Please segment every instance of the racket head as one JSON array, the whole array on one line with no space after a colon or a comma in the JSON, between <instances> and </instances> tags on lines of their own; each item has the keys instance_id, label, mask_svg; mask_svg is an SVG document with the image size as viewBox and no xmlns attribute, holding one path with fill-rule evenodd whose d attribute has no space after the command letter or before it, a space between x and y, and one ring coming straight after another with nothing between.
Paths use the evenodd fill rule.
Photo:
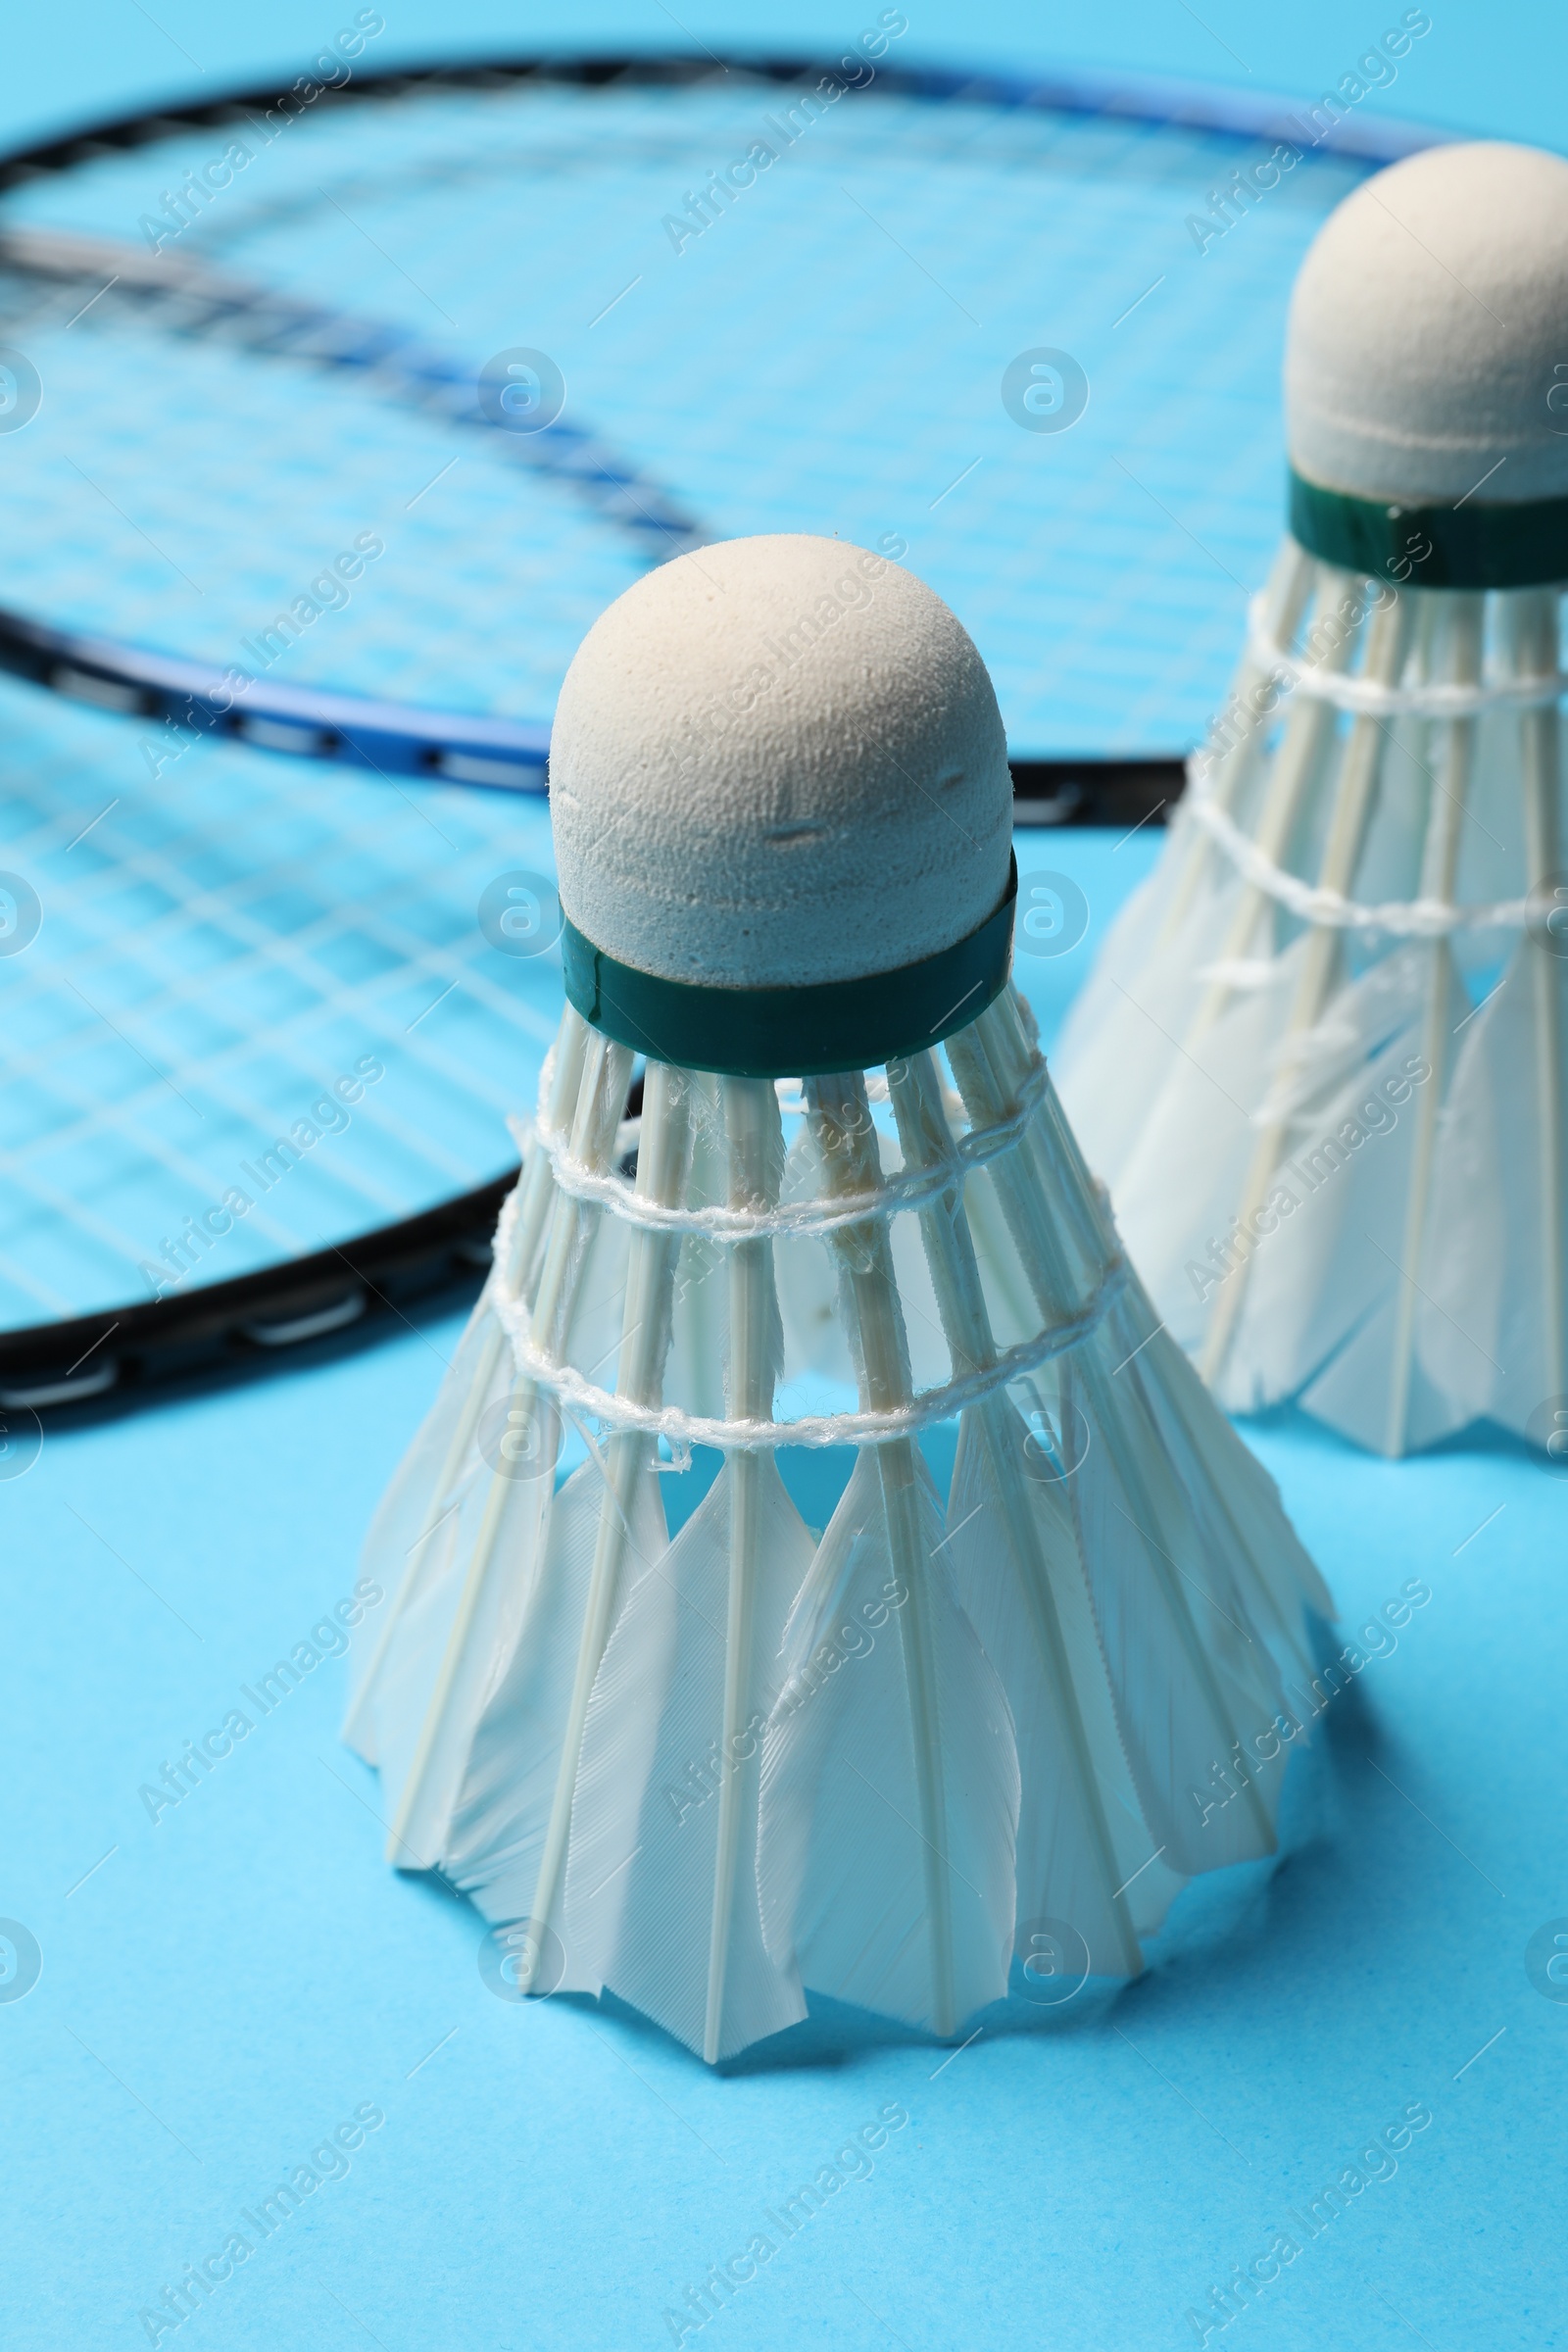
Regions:
<instances>
[{"instance_id":1,"label":"racket head","mask_svg":"<svg viewBox=\"0 0 1568 2352\"><path fill-rule=\"evenodd\" d=\"M834 532L906 560L959 612L994 672L1027 797L1051 820L1152 806L1215 701L1278 524L1278 349L1294 267L1326 211L1372 166L1425 137L1344 123L1204 239L1210 190L1292 136L1270 106L1077 81L1026 83L900 67L892 41L861 76L839 61L539 60L378 74L367 62L290 110L270 90L98 126L0 169L0 337L37 379L36 407L0 436L14 604L44 674L102 707L70 709L8 683L0 972L12 1127L0 1222L0 1388L64 1396L166 1363L268 1352L263 1333L372 1308L411 1261L366 1250L414 1224L413 1258L444 1276L469 1255L515 1156L505 1115L528 1105L559 1001L545 808L516 793L465 789L444 766L457 722L505 732L535 786L557 684L585 627L651 562L715 537L781 528ZM352 721L320 720L333 768L253 748L290 740L270 695L400 709L417 719L409 753L341 765ZM107 642L181 667L165 704L149 682L124 691L59 648ZM249 749L179 715L178 693L240 672ZM559 416L519 432L485 410L486 383L551 384L564 387ZM537 933L499 930L527 902Z\"/></svg>"}]
</instances>

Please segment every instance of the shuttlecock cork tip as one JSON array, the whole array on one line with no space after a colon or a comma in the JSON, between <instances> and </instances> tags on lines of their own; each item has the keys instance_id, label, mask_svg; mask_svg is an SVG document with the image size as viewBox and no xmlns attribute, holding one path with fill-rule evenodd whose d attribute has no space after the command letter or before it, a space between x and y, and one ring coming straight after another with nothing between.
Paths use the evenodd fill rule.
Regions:
<instances>
[{"instance_id":1,"label":"shuttlecock cork tip","mask_svg":"<svg viewBox=\"0 0 1568 2352\"><path fill-rule=\"evenodd\" d=\"M887 558L833 538L773 534L709 545L645 576L609 608L584 639L563 684L551 748L552 819L564 912L594 949L638 972L709 989L792 990L888 973L952 950L995 914L1008 888L1012 800L1003 724L986 667L957 618L926 585Z\"/></svg>"},{"instance_id":2,"label":"shuttlecock cork tip","mask_svg":"<svg viewBox=\"0 0 1568 2352\"><path fill-rule=\"evenodd\" d=\"M1311 245L1297 280L1288 328L1285 385L1289 458L1298 476L1335 492L1406 506L1517 505L1568 497L1568 161L1542 151L1499 141L1446 145L1415 154L1365 181L1334 211Z\"/></svg>"}]
</instances>

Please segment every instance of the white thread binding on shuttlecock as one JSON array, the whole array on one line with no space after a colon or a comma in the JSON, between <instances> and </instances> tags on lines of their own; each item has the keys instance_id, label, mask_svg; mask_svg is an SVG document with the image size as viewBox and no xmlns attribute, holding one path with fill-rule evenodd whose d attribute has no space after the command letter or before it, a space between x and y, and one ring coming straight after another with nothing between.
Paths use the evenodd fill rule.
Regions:
<instances>
[{"instance_id":1,"label":"white thread binding on shuttlecock","mask_svg":"<svg viewBox=\"0 0 1568 2352\"><path fill-rule=\"evenodd\" d=\"M730 1246L762 1238L821 1237L853 1225L886 1221L901 1212L921 1208L961 1182L966 1174L1016 1146L1040 1107L1048 1082L1047 1062L1037 1055L1008 1117L955 1139L954 1156L925 1167L896 1171L877 1189L846 1198L811 1200L755 1211L716 1203L670 1208L639 1195L625 1178L596 1170L571 1155L567 1131L551 1127L541 1111L531 1129L518 1135L525 1146L529 1134L549 1159L558 1189L569 1198L606 1208L627 1223L665 1233L696 1234L718 1245Z\"/></svg>"},{"instance_id":2,"label":"white thread binding on shuttlecock","mask_svg":"<svg viewBox=\"0 0 1568 2352\"><path fill-rule=\"evenodd\" d=\"M1246 881L1267 894L1301 920L1316 927L1377 932L1396 937L1437 939L1467 930L1526 928L1532 912L1529 899L1466 906L1421 899L1371 906L1360 905L1336 892L1309 884L1282 868L1251 841L1219 805L1204 782L1196 758L1189 765L1189 788L1180 806L1216 842Z\"/></svg>"},{"instance_id":3,"label":"white thread binding on shuttlecock","mask_svg":"<svg viewBox=\"0 0 1568 2352\"><path fill-rule=\"evenodd\" d=\"M907 1406L892 1411L804 1417L790 1421L732 1421L689 1415L675 1406L643 1406L600 1388L570 1366L564 1365L532 1342L528 1301L493 1288L490 1303L510 1343L517 1375L550 1394L568 1417L597 1421L604 1436L632 1432L666 1440L677 1455L698 1445L729 1452L889 1443L952 1418L1081 1344L1096 1332L1126 1287L1131 1269L1119 1254L1104 1265L1098 1285L1077 1314L1002 1352L995 1363L923 1393ZM497 1261L505 1262L517 1197L515 1188L504 1204L496 1238Z\"/></svg>"},{"instance_id":4,"label":"white thread binding on shuttlecock","mask_svg":"<svg viewBox=\"0 0 1568 2352\"><path fill-rule=\"evenodd\" d=\"M1559 670L1476 684L1430 682L1399 686L1386 685L1298 659L1278 643L1267 625L1264 597L1253 598L1249 613L1248 657L1255 665L1275 676L1288 691L1328 703L1353 715L1441 717L1450 719L1478 716L1494 708L1529 709L1550 707L1568 694L1568 674Z\"/></svg>"}]
</instances>

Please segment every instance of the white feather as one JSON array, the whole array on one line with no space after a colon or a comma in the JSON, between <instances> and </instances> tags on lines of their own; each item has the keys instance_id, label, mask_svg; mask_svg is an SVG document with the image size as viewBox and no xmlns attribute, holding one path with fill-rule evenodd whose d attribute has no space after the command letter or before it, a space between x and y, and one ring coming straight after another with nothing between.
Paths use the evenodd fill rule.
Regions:
<instances>
[{"instance_id":1,"label":"white feather","mask_svg":"<svg viewBox=\"0 0 1568 2352\"><path fill-rule=\"evenodd\" d=\"M1405 950L1379 962L1335 996L1321 1025L1306 1034L1272 1182L1273 1227L1253 1247L1243 1269L1208 1287L1210 1313L1222 1288L1243 1279L1246 1287L1217 1393L1230 1409L1246 1411L1297 1391L1343 1348L1355 1349L1370 1308L1397 1287L1400 1218L1408 1191L1420 1089L1406 1069L1418 1056L1425 978L1419 950ZM1462 1017L1462 999L1453 992L1446 1015L1450 1026ZM1380 1372L1368 1361L1367 1380L1388 1382L1387 1353Z\"/></svg>"},{"instance_id":2,"label":"white feather","mask_svg":"<svg viewBox=\"0 0 1568 2352\"><path fill-rule=\"evenodd\" d=\"M549 1540L555 1456L559 1448L559 1418L552 1403L535 1397L529 1410L547 1471L539 1478L513 1480L481 1468L467 1489L440 1573L426 1577L400 1613L380 1662L375 1700L377 1746L389 1822L388 1858L401 1868L429 1868L439 1863L446 1845L451 1812L466 1769L472 1727L509 1653Z\"/></svg>"},{"instance_id":3,"label":"white feather","mask_svg":"<svg viewBox=\"0 0 1568 2352\"><path fill-rule=\"evenodd\" d=\"M785 1633L786 1683L767 1728L763 1764L759 1878L765 1941L777 1965L823 1992L943 2034L1004 1990L1012 1938L1019 1785L1011 1723L1003 1690L953 1592L940 1506L928 1473L912 1447L900 1444L861 1454ZM888 1486L902 1525L890 1530Z\"/></svg>"},{"instance_id":4,"label":"white feather","mask_svg":"<svg viewBox=\"0 0 1568 2352\"><path fill-rule=\"evenodd\" d=\"M1170 1866L1190 1874L1273 1850L1272 1822L1256 1795L1204 1823L1203 1795L1238 1744L1250 1755L1278 1713L1282 1695L1271 1660L1231 1581L1204 1543L1173 1469L1128 1391L1125 1403L1106 1363L1075 1370L1068 1387L1090 1429L1088 1452L1069 1483L1079 1541L1115 1698L1120 1729L1145 1819Z\"/></svg>"},{"instance_id":5,"label":"white feather","mask_svg":"<svg viewBox=\"0 0 1568 2352\"><path fill-rule=\"evenodd\" d=\"M724 2058L806 2015L798 1974L771 1961L763 1945L757 1881L757 1829L763 1731L781 1687L780 1643L786 1616L811 1562L814 1547L768 1456L729 1461L664 1556L631 1591L603 1660L590 1705L578 1772L566 1890L567 1946L581 1969L710 2060ZM760 1488L739 1733L724 1739L733 1488L738 1474ZM725 1782L733 1784L737 1861L724 1870L720 1846ZM715 2033L708 2033L715 1939L724 1973ZM712 1917L721 1871L728 1887L728 1916L716 1940Z\"/></svg>"},{"instance_id":6,"label":"white feather","mask_svg":"<svg viewBox=\"0 0 1568 2352\"><path fill-rule=\"evenodd\" d=\"M1302 1602L1326 1620L1335 1613L1331 1594L1285 1513L1276 1484L1225 1416L1215 1413L1193 1365L1165 1333L1157 1334L1138 1359L1138 1383L1161 1443L1192 1504L1205 1546L1224 1562L1255 1624L1262 1628L1278 1666L1308 1667L1312 1653L1303 1630Z\"/></svg>"},{"instance_id":7,"label":"white feather","mask_svg":"<svg viewBox=\"0 0 1568 2352\"><path fill-rule=\"evenodd\" d=\"M553 1501L541 1572L534 1581L515 1642L468 1741L463 1780L438 1859L445 1876L472 1898L487 1919L510 1922L533 1920L540 1864L564 1760L569 1714L594 1565L608 1491L600 1465L590 1460L575 1471ZM657 1474L650 1469L635 1484L624 1537L635 1574L647 1574L662 1556L668 1543ZM568 1949L568 1985L597 1990Z\"/></svg>"},{"instance_id":8,"label":"white feather","mask_svg":"<svg viewBox=\"0 0 1568 2352\"><path fill-rule=\"evenodd\" d=\"M1251 1272L1245 1324L1220 1390L1223 1399L1245 1405L1285 1392L1275 1384L1282 1373L1314 1416L1362 1443L1385 1447L1390 1394L1399 1346L1399 1295L1405 1283L1400 1257L1424 1086L1443 1084L1431 1069L1396 1111L1387 1102L1390 1082L1405 1094L1411 1065L1419 1066L1424 1001L1430 981L1419 951L1407 950L1378 965L1340 1000L1356 1029L1363 1002L1403 1017L1380 1052L1346 1057L1348 1069L1337 1097L1327 1099L1297 1130L1300 1138L1281 1178L1303 1202L1258 1253ZM1468 1417L1414 1364L1410 1369L1399 1450L1428 1444ZM1463 1021L1467 1002L1449 971L1439 1006L1439 1023L1448 1035ZM1362 1125L1365 1105L1382 1092L1382 1117L1399 1120L1391 1132ZM1325 1170L1325 1147L1333 1145L1339 1163ZM1439 1140L1434 1176L1441 1179L1443 1145Z\"/></svg>"},{"instance_id":9,"label":"white feather","mask_svg":"<svg viewBox=\"0 0 1568 2352\"><path fill-rule=\"evenodd\" d=\"M377 1695L386 1653L403 1614L426 1589L447 1577L459 1540L459 1515L478 1466L471 1436L483 1409L504 1392L510 1373L510 1354L490 1304L488 1285L471 1316L431 1407L403 1459L373 1518L362 1553L361 1574L380 1587L384 1601L364 1616L351 1652L351 1697L341 1736L368 1764L381 1762Z\"/></svg>"},{"instance_id":10,"label":"white feather","mask_svg":"<svg viewBox=\"0 0 1568 2352\"><path fill-rule=\"evenodd\" d=\"M1201 846L1178 817L1154 873L1137 889L1115 916L1091 974L1068 1011L1052 1057L1054 1080L1089 1164L1114 1190L1119 1187L1152 1106L1171 1072L1172 1038L1184 1035L1203 995L1197 971L1228 930L1237 888L1207 878L1170 936L1165 936L1175 877Z\"/></svg>"},{"instance_id":11,"label":"white feather","mask_svg":"<svg viewBox=\"0 0 1568 2352\"><path fill-rule=\"evenodd\" d=\"M1118 1170L1102 1169L1115 1196L1118 1225L1130 1253L1165 1319L1181 1344L1194 1348L1200 1343L1211 1306L1196 1293L1187 1264L1208 1257L1208 1244L1228 1235L1228 1219L1258 1143L1251 1113L1267 1095L1274 1078L1277 1040L1300 959L1299 945L1279 959L1274 986L1239 996L1187 1054L1171 1050L1171 1017L1162 1011L1157 1036L1165 1077L1144 1097L1142 1128ZM1063 1097L1070 1117L1074 1102Z\"/></svg>"},{"instance_id":12,"label":"white feather","mask_svg":"<svg viewBox=\"0 0 1568 2352\"><path fill-rule=\"evenodd\" d=\"M1116 1725L1113 1698L1080 1561L1075 1527L1058 1486L1029 1474L1041 1458L1020 1416L1004 1398L995 1398L962 1417L950 1508L948 1548L959 1599L1002 1679L1013 1720L1021 1785L1016 1865L1017 1922L1015 1948L1027 1959L1030 1930L1046 1917L1069 1923L1085 1940L1095 1975L1131 1975L1141 1970L1137 1921L1122 1891L1149 1865L1156 1846L1143 1819ZM1179 1881L1165 1881L1166 1899Z\"/></svg>"},{"instance_id":13,"label":"white feather","mask_svg":"<svg viewBox=\"0 0 1568 2352\"><path fill-rule=\"evenodd\" d=\"M1277 1673L1227 1559L1215 1550L1168 1451L1138 1368L1158 1323L1139 1286L1131 1282L1101 1327L1063 1361L1060 1389L1063 1427L1083 1428L1088 1447L1068 1482L1078 1540L1141 1809L1169 1866L1187 1873L1272 1850L1272 1819L1254 1788L1205 1829L1203 1789L1239 1743L1248 1751L1272 1723L1282 1697ZM1075 1263L1097 1231L1102 1252L1114 1245L1057 1106L1049 1091L1029 1136L1031 1164L998 1163L997 1188L1042 1313L1061 1315L1088 1285ZM948 1050L972 1116L995 1116L1014 1098L1025 1056L1017 1010L1004 998ZM1281 1572L1289 1576L1295 1544L1280 1513L1275 1534Z\"/></svg>"},{"instance_id":14,"label":"white feather","mask_svg":"<svg viewBox=\"0 0 1568 2352\"><path fill-rule=\"evenodd\" d=\"M1544 1122L1568 1097L1568 963L1530 941L1519 949L1495 993L1465 1030L1440 1130L1416 1323L1418 1361L1448 1405L1446 1429L1484 1414L1522 1434L1544 1401L1563 1394L1562 1370L1555 1357L1540 1236L1550 1213L1562 1221L1568 1203L1544 1200ZM1542 980L1559 994L1556 1035L1543 1035ZM1552 1046L1561 1059L1555 1099L1539 1077Z\"/></svg>"}]
</instances>

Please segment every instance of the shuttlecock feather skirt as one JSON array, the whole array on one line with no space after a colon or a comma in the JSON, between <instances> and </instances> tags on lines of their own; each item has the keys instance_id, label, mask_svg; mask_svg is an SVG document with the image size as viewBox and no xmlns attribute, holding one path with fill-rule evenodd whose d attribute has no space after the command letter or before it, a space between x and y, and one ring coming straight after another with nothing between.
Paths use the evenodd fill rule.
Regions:
<instances>
[{"instance_id":1,"label":"shuttlecock feather skirt","mask_svg":"<svg viewBox=\"0 0 1568 2352\"><path fill-rule=\"evenodd\" d=\"M1546 1444L1568 1421L1568 909L1559 588L1424 589L1344 572L1288 540L1253 615L1243 669L1191 780L1156 870L1120 914L1065 1031L1056 1065L1065 1107L1158 1309L1229 1409L1246 1411L1290 1396L1363 1445L1396 1455L1486 1416Z\"/></svg>"},{"instance_id":2,"label":"shuttlecock feather skirt","mask_svg":"<svg viewBox=\"0 0 1568 2352\"><path fill-rule=\"evenodd\" d=\"M1272 1849L1279 1723L1315 1711L1304 1609L1331 1606L1272 1490L1151 1308L1065 1126L1023 1005L1009 988L942 1050L793 1086L646 1063L638 1115L626 1115L634 1056L568 1008L546 1069L520 1179L500 1223L494 1269L437 1400L372 1528L368 1556L394 1595L384 1628L359 1660L347 1737L382 1772L395 1864L439 1870L494 1922L519 1923L536 1988L612 1989L711 2062L800 2020L808 1987L944 2034L1007 1988L1009 1965L1066 1923L1097 1974L1128 1976L1185 1877ZM838 1501L817 1531L790 1492L807 1455L840 1465ZM681 1515L680 1489L717 1463L699 1503Z\"/></svg>"}]
</instances>

